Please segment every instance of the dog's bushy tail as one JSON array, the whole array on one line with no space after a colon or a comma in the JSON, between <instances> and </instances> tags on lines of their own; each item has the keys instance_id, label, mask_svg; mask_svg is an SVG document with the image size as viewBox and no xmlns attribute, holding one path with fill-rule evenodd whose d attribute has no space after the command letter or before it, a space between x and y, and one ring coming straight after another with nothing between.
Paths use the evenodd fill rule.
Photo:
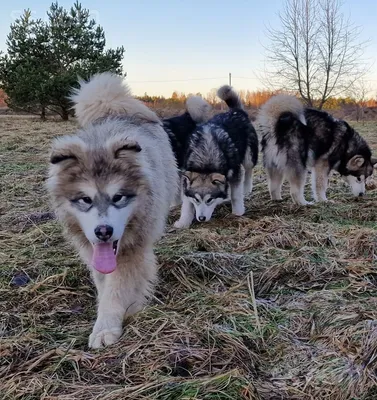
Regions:
<instances>
[{"instance_id":1,"label":"dog's bushy tail","mask_svg":"<svg viewBox=\"0 0 377 400\"><path fill-rule=\"evenodd\" d=\"M74 89L70 99L74 102L74 108L76 116L80 125L84 126L91 123L100 118L110 115L126 115L141 119L147 122L161 122L156 114L147 107L140 101L133 97L130 89L121 76L108 72L93 75L93 77L87 82L81 80L79 89Z\"/></svg>"},{"instance_id":2,"label":"dog's bushy tail","mask_svg":"<svg viewBox=\"0 0 377 400\"><path fill-rule=\"evenodd\" d=\"M257 118L258 124L274 129L276 123L280 120L287 122L291 121L292 117L301 121L306 126L306 121L304 113L305 109L301 101L297 98L293 96L284 94L279 94L272 97L261 107Z\"/></svg>"},{"instance_id":3,"label":"dog's bushy tail","mask_svg":"<svg viewBox=\"0 0 377 400\"><path fill-rule=\"evenodd\" d=\"M189 96L186 101L186 109L188 113L191 117L196 123L201 123L206 122L209 118L209 114L213 107L205 100L199 96Z\"/></svg>"},{"instance_id":4,"label":"dog's bushy tail","mask_svg":"<svg viewBox=\"0 0 377 400\"><path fill-rule=\"evenodd\" d=\"M230 109L236 108L240 108L243 109L243 106L240 97L232 87L228 85L223 85L225 86L220 87L217 92L218 97L225 102Z\"/></svg>"}]
</instances>

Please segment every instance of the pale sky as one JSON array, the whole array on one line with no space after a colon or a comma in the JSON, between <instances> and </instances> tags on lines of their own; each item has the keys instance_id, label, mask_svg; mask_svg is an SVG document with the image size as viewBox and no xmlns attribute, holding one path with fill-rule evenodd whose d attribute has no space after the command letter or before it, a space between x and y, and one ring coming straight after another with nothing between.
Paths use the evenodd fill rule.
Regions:
<instances>
[{"instance_id":1,"label":"pale sky","mask_svg":"<svg viewBox=\"0 0 377 400\"><path fill-rule=\"evenodd\" d=\"M232 73L232 84L238 90L253 90L264 87L258 78L263 69L264 51L263 45L268 45L265 36L266 26L279 24L277 13L282 8L283 0L239 0L232 2L220 0L107 0L84 0L83 6L90 9L93 17L104 28L108 47L125 46L124 69L128 75L127 79L135 95L149 94L170 96L174 90L187 93L205 93L228 82L228 72ZM372 94L377 94L377 0L345 0L344 9L354 23L362 27L361 40L371 39L365 56L372 65L370 73L367 78L373 90ZM10 25L26 8L30 8L35 18L45 18L45 13L52 1L15 0L1 5L0 26L0 50L6 50L5 41ZM74 2L65 0L58 3L68 9Z\"/></svg>"}]
</instances>

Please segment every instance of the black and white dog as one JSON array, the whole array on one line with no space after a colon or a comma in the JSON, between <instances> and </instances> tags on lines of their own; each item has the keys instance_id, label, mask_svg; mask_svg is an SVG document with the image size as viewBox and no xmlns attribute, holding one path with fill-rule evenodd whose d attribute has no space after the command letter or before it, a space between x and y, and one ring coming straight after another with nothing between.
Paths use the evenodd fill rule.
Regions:
<instances>
[{"instance_id":1,"label":"black and white dog","mask_svg":"<svg viewBox=\"0 0 377 400\"><path fill-rule=\"evenodd\" d=\"M284 178L288 180L290 185L291 196L294 202L301 205L309 204L304 197L304 188L308 169L312 169L312 186L314 201L327 201L326 195L329 173L333 170L339 172L351 186L352 193L356 196L362 196L365 192L365 181L372 173L377 160L373 158L371 151L366 141L345 121L336 119L326 112L304 107L298 99L292 96L281 94L273 97L262 106L257 119L257 129L262 138L262 148L265 168L267 173L270 195L273 200L281 200L281 189Z\"/></svg>"},{"instance_id":2,"label":"black and white dog","mask_svg":"<svg viewBox=\"0 0 377 400\"><path fill-rule=\"evenodd\" d=\"M218 89L218 95L228 106L230 110L215 116L207 122L198 126L189 138L182 168L183 174L182 206L180 219L175 223L175 227L180 228L189 227L196 213L196 219L201 222L208 221L217 205L227 199L230 192L233 213L237 215L243 215L245 211L244 204L244 195L252 192L252 171L257 162L258 154L258 141L256 133L248 115L244 110L238 95L231 87L226 85Z\"/></svg>"}]
</instances>

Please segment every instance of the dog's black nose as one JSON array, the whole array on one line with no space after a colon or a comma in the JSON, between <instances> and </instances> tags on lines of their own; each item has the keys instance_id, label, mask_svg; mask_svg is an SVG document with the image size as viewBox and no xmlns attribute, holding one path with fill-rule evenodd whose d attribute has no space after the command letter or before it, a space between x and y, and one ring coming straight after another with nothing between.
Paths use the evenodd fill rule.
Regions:
<instances>
[{"instance_id":1,"label":"dog's black nose","mask_svg":"<svg viewBox=\"0 0 377 400\"><path fill-rule=\"evenodd\" d=\"M199 218L198 218L200 222L205 222L206 221L206 217L204 216L199 216Z\"/></svg>"},{"instance_id":2,"label":"dog's black nose","mask_svg":"<svg viewBox=\"0 0 377 400\"><path fill-rule=\"evenodd\" d=\"M97 237L99 239L103 241L109 240L113 234L113 229L111 226L107 225L98 225L95 229L95 234Z\"/></svg>"},{"instance_id":3,"label":"dog's black nose","mask_svg":"<svg viewBox=\"0 0 377 400\"><path fill-rule=\"evenodd\" d=\"M359 194L359 197L363 197L364 195L363 191L362 193L361 191Z\"/></svg>"}]
</instances>

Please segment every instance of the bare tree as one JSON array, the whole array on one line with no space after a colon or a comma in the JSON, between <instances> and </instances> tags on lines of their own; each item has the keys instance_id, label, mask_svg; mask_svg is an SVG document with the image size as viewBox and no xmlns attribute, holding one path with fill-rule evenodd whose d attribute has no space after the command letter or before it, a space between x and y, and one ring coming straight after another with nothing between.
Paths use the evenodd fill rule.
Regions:
<instances>
[{"instance_id":1,"label":"bare tree","mask_svg":"<svg viewBox=\"0 0 377 400\"><path fill-rule=\"evenodd\" d=\"M219 100L217 96L217 89L213 88L215 89L211 89L211 91L205 96L205 100L209 103L213 105L214 105L219 102Z\"/></svg>"},{"instance_id":2,"label":"bare tree","mask_svg":"<svg viewBox=\"0 0 377 400\"><path fill-rule=\"evenodd\" d=\"M357 122L364 119L365 110L367 106L368 96L371 92L371 88L369 84L363 79L359 79L352 88L351 96L354 100L355 105L356 109L356 118Z\"/></svg>"},{"instance_id":3,"label":"bare tree","mask_svg":"<svg viewBox=\"0 0 377 400\"><path fill-rule=\"evenodd\" d=\"M362 58L366 42L359 42L360 30L347 19L342 11L342 0L287 0L283 10L279 15L281 27L268 29L267 35L270 42L266 47L267 57L266 77L268 85L277 88L298 93L309 106L316 106L321 109L329 98L347 92L367 71L366 65Z\"/></svg>"}]
</instances>

